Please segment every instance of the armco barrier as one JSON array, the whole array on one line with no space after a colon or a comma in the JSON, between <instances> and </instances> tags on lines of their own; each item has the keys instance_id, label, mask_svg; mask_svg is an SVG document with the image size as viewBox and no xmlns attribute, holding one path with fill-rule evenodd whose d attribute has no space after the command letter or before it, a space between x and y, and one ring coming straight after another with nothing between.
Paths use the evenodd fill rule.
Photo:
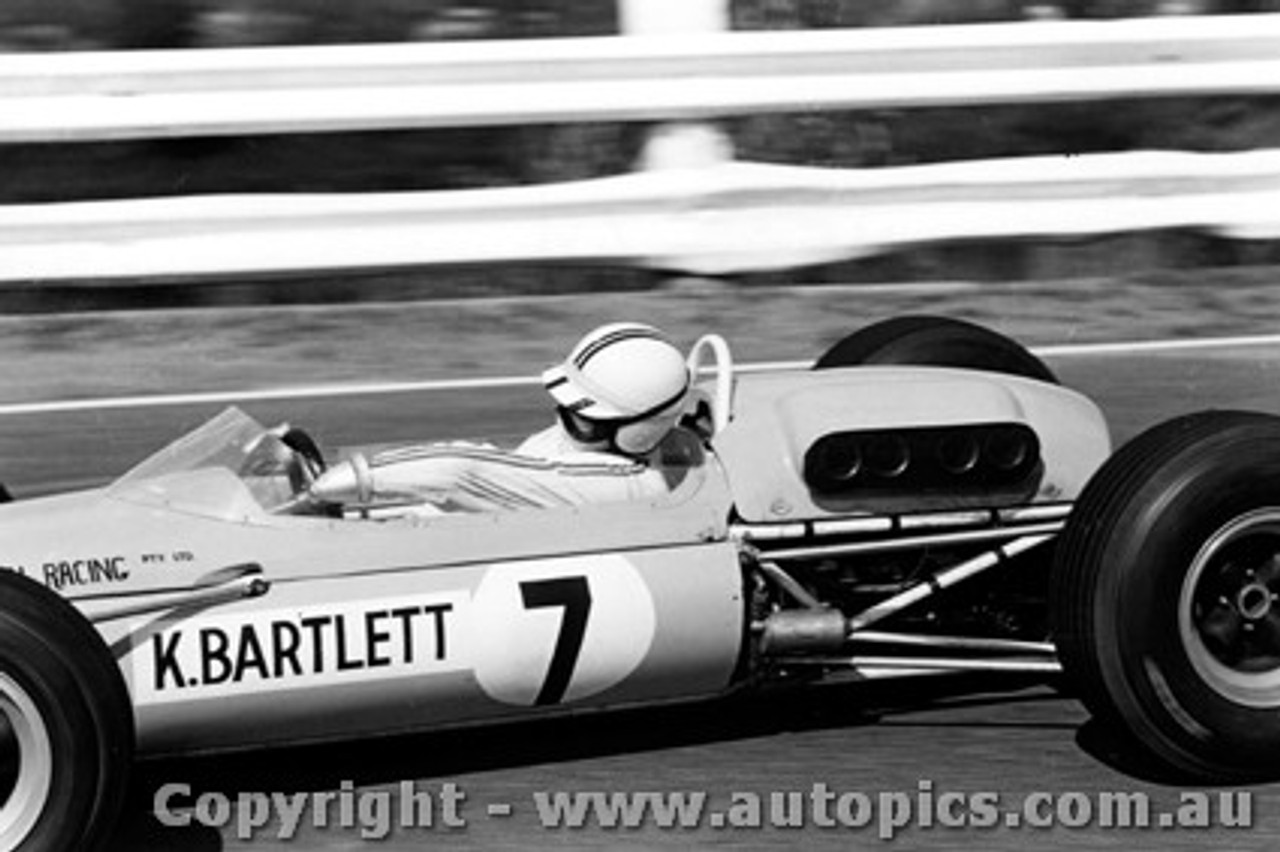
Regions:
<instances>
[{"instance_id":1,"label":"armco barrier","mask_svg":"<svg viewBox=\"0 0 1280 852\"><path fill-rule=\"evenodd\" d=\"M544 186L439 192L348 195L222 196L0 207L0 280L110 279L403 266L420 264L562 259L629 262L710 274L811 264L938 240L1096 234L1157 228L1202 228L1234 238L1280 238L1280 149L1231 154L1142 152L1074 157L1044 157L866 170L838 170L732 163L700 169L651 171L604 179Z\"/></svg>"},{"instance_id":2,"label":"armco barrier","mask_svg":"<svg viewBox=\"0 0 1280 852\"><path fill-rule=\"evenodd\" d=\"M1280 14L814 32L675 34L506 42L0 56L0 143L609 120L696 120L749 112L1275 92L1280 89ZM471 262L554 259L615 260L710 274L815 263L940 240L1103 233L1190 226L1240 238L1270 239L1280 235L1280 151L1230 154L1132 153L858 170L829 170L737 163L710 155L696 168L656 169L613 178L546 186L430 193L203 197L0 207L0 281L113 280Z\"/></svg>"},{"instance_id":3,"label":"armco barrier","mask_svg":"<svg viewBox=\"0 0 1280 852\"><path fill-rule=\"evenodd\" d=\"M618 120L702 118L765 111L899 107L1280 91L1280 20L1280 15L1150 18L1116 21L1044 22L867 30L704 34L360 46L0 55L0 142L103 139Z\"/></svg>"}]
</instances>

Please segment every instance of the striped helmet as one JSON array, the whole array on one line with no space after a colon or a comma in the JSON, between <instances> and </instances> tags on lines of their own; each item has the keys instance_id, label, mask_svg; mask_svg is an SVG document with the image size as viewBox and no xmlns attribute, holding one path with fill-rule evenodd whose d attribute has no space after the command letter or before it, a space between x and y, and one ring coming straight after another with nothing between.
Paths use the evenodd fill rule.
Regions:
<instances>
[{"instance_id":1,"label":"striped helmet","mask_svg":"<svg viewBox=\"0 0 1280 852\"><path fill-rule=\"evenodd\" d=\"M564 362L545 371L542 377L545 386L561 409L562 419L612 425L612 442L618 450L630 454L642 454L652 449L672 427L677 419L690 384L690 375L683 355L667 337L651 326L635 323L614 323L594 329L578 343Z\"/></svg>"}]
</instances>

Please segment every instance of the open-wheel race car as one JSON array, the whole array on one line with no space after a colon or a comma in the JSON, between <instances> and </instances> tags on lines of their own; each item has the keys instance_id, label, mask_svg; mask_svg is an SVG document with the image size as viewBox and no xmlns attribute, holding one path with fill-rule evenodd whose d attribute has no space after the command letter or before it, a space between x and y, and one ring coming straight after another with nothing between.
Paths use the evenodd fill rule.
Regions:
<instances>
[{"instance_id":1,"label":"open-wheel race car","mask_svg":"<svg viewBox=\"0 0 1280 852\"><path fill-rule=\"evenodd\" d=\"M907 317L872 325L836 344L808 370L737 375L724 339L705 337L688 357L699 378L682 438L660 458L675 486L661 498L522 511L425 513L393 501L316 499L310 487L334 462L299 430L268 429L232 408L152 456L104 488L0 505L0 838L2 850L89 849L107 839L134 758L346 738L720 696L773 683L974 671L1057 673L1062 663L1094 712L1120 724L1165 765L1204 776L1243 773L1276 752L1280 675L1273 590L1280 581L1280 427L1274 419L1206 414L1155 429L1113 457L1103 414L1023 347L989 330L947 318Z\"/></svg>"}]
</instances>

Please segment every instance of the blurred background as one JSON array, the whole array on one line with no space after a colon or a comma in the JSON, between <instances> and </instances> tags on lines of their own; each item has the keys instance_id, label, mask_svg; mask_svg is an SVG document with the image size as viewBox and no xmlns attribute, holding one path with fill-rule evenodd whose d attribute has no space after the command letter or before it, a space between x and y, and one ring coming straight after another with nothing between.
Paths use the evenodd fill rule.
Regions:
<instances>
[{"instance_id":1,"label":"blurred background","mask_svg":"<svg viewBox=\"0 0 1280 852\"><path fill-rule=\"evenodd\" d=\"M10 51L209 47L354 43L425 40L607 35L618 31L616 4L599 0L327 0L7 0L0 9L0 44ZM737 29L770 29L951 24L1053 18L1113 18L1171 14L1229 14L1280 11L1280 0L732 0L731 15Z\"/></svg>"},{"instance_id":2,"label":"blurred background","mask_svg":"<svg viewBox=\"0 0 1280 852\"><path fill-rule=\"evenodd\" d=\"M558 182L631 172L649 128L635 122L436 130L195 138L93 143L0 144L0 204L224 193L353 192L476 188ZM1131 150L1233 151L1280 146L1280 99L1276 98L1243 96L927 109L842 111L747 116L723 122L739 160L838 167L875 167L1051 153L1071 154ZM236 47L607 35L619 31L616 3L593 0L5 0L0 6L0 49L11 52ZM1269 265L1280 262L1280 248L1269 242L1229 241L1194 233L1155 232L1084 240L933 246L818 267L746 274L737 283L762 284L922 280L1044 280L1148 271ZM309 276L304 287L198 287L65 297L56 288L0 298L0 310L39 310L116 300L131 307L235 301L318 301L647 289L655 285L653 274L635 269L517 267L432 270L429 283L413 273ZM740 30L903 26L1053 19L1097 19L1157 15L1234 14L1280 11L1280 0L734 0L731 11L733 27Z\"/></svg>"}]
</instances>

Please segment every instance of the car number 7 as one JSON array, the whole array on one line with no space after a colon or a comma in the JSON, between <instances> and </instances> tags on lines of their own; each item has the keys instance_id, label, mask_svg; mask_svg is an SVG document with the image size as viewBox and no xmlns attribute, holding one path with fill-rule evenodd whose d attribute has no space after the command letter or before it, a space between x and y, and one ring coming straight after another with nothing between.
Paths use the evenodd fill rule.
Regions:
<instances>
[{"instance_id":1,"label":"car number 7","mask_svg":"<svg viewBox=\"0 0 1280 852\"><path fill-rule=\"evenodd\" d=\"M563 607L563 616L547 674L535 700L536 706L557 704L565 696L581 651L592 601L589 584L585 576L561 578L520 582L520 588L525 609Z\"/></svg>"}]
</instances>

